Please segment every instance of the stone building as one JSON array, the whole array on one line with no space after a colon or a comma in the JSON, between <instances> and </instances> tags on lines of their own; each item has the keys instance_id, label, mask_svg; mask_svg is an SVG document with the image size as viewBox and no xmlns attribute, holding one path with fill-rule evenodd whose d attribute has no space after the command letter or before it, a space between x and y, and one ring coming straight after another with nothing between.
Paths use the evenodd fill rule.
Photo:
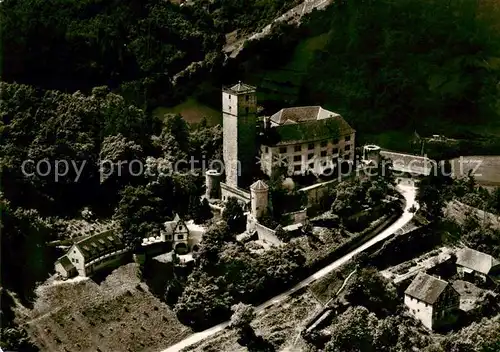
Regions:
<instances>
[{"instance_id":1,"label":"stone building","mask_svg":"<svg viewBox=\"0 0 500 352\"><path fill-rule=\"evenodd\" d=\"M86 238L72 245L64 256L60 257L55 264L55 269L57 273L66 278L73 275L86 276L90 276L102 269L120 265L125 256L129 251L122 239L122 235L118 233L113 229Z\"/></svg>"},{"instance_id":2,"label":"stone building","mask_svg":"<svg viewBox=\"0 0 500 352\"><path fill-rule=\"evenodd\" d=\"M459 309L460 299L459 293L447 282L422 272L421 271L408 287L405 292L404 302L410 312L416 319L420 320L425 327L431 330L451 324L455 321L456 317L455 313Z\"/></svg>"},{"instance_id":3,"label":"stone building","mask_svg":"<svg viewBox=\"0 0 500 352\"><path fill-rule=\"evenodd\" d=\"M257 107L256 88L239 82L239 83L228 88L223 88L222 95L223 131L223 154L226 178L225 184L232 188L245 188L249 186L251 182L255 165L257 128Z\"/></svg>"},{"instance_id":4,"label":"stone building","mask_svg":"<svg viewBox=\"0 0 500 352\"><path fill-rule=\"evenodd\" d=\"M341 161L354 161L355 130L338 114L325 109L319 106L307 106L301 107L285 108L271 116L264 118L264 135L260 149L260 158L261 170L270 177L276 166L286 166L290 175L302 175L308 172L319 175L324 171L338 166Z\"/></svg>"},{"instance_id":5,"label":"stone building","mask_svg":"<svg viewBox=\"0 0 500 352\"><path fill-rule=\"evenodd\" d=\"M478 279L484 283L495 281L500 281L500 261L497 260L490 255L468 248L462 248L457 253L457 259L456 263L457 267L457 271L460 276L466 280L471 281Z\"/></svg>"}]
</instances>

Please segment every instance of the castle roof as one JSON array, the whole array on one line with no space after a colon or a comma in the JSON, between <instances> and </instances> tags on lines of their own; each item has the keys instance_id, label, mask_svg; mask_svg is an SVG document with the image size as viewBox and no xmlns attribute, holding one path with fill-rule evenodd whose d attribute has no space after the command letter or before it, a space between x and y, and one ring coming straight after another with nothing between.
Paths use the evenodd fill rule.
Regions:
<instances>
[{"instance_id":1,"label":"castle roof","mask_svg":"<svg viewBox=\"0 0 500 352\"><path fill-rule=\"evenodd\" d=\"M338 114L327 110L319 106L306 106L304 107L295 107L282 109L270 117L271 122L273 126L268 132L268 140L269 144L286 144L301 143L326 139L334 139L349 135L356 131Z\"/></svg>"},{"instance_id":2,"label":"castle roof","mask_svg":"<svg viewBox=\"0 0 500 352\"><path fill-rule=\"evenodd\" d=\"M456 264L473 270L484 274L488 275L495 266L500 266L500 262L494 258L490 255L468 248L463 248L457 252L457 259Z\"/></svg>"},{"instance_id":3,"label":"castle roof","mask_svg":"<svg viewBox=\"0 0 500 352\"><path fill-rule=\"evenodd\" d=\"M241 94L253 92L256 90L256 87L245 84L240 81L238 83L228 88L225 88L225 90L231 93L236 94Z\"/></svg>"},{"instance_id":4,"label":"castle roof","mask_svg":"<svg viewBox=\"0 0 500 352\"><path fill-rule=\"evenodd\" d=\"M253 190L268 190L269 188L267 184L263 181L262 180L258 180L250 186L250 189Z\"/></svg>"},{"instance_id":5,"label":"castle roof","mask_svg":"<svg viewBox=\"0 0 500 352\"><path fill-rule=\"evenodd\" d=\"M90 261L99 257L105 254L127 248L122 238L122 235L117 233L114 229L112 229L89 237L80 241L75 244L81 251L86 261Z\"/></svg>"},{"instance_id":6,"label":"castle roof","mask_svg":"<svg viewBox=\"0 0 500 352\"><path fill-rule=\"evenodd\" d=\"M439 297L444 291L449 284L445 281L437 278L422 272L417 275L417 276L408 287L405 292L405 294L424 302L432 305L437 301Z\"/></svg>"}]
</instances>

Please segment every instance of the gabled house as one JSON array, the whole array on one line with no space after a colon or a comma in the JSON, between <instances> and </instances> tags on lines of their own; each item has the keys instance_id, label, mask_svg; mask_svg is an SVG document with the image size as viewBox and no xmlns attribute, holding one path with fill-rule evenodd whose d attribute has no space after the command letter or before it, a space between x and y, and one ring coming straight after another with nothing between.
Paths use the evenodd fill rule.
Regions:
<instances>
[{"instance_id":1,"label":"gabled house","mask_svg":"<svg viewBox=\"0 0 500 352\"><path fill-rule=\"evenodd\" d=\"M468 248L462 248L457 253L457 259L456 263L457 267L457 273L466 280L472 281L477 278L485 283L500 276L500 261L497 260L490 255Z\"/></svg>"},{"instance_id":2,"label":"gabled house","mask_svg":"<svg viewBox=\"0 0 500 352\"><path fill-rule=\"evenodd\" d=\"M72 245L64 256L58 259L55 264L55 269L62 277L70 277L70 273L76 274L80 276L90 276L101 269L114 266L120 263L129 250L122 239L122 235L117 233L115 228L86 238ZM70 264L77 270L73 272Z\"/></svg>"},{"instance_id":3,"label":"gabled house","mask_svg":"<svg viewBox=\"0 0 500 352\"><path fill-rule=\"evenodd\" d=\"M195 250L200 242L205 231L203 227L197 225L192 221L186 222L176 214L173 220L164 223L164 230L162 231L160 236L163 241L168 242L172 242L172 248L179 254L184 254L194 249Z\"/></svg>"},{"instance_id":4,"label":"gabled house","mask_svg":"<svg viewBox=\"0 0 500 352\"><path fill-rule=\"evenodd\" d=\"M420 320L425 327L431 330L454 322L455 318L455 312L459 309L460 299L459 293L447 282L430 275L420 272L408 287L405 292L404 302L410 312L416 319Z\"/></svg>"}]
</instances>

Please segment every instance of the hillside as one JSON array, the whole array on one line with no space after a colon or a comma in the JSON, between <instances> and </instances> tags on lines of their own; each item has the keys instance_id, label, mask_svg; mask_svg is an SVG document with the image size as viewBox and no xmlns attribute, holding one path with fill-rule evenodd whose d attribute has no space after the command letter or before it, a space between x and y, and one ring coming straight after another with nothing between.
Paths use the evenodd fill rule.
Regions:
<instances>
[{"instance_id":1,"label":"hillside","mask_svg":"<svg viewBox=\"0 0 500 352\"><path fill-rule=\"evenodd\" d=\"M100 285L89 279L78 280L74 279L67 282L53 282L49 281L37 289L37 298L33 307L22 323L27 324L28 333L42 351L74 351L79 350L90 351L158 351L161 347L180 341L191 333L190 329L180 324L171 310L166 305L151 294L146 285L142 283L137 276L137 265L129 264L114 271Z\"/></svg>"}]
</instances>

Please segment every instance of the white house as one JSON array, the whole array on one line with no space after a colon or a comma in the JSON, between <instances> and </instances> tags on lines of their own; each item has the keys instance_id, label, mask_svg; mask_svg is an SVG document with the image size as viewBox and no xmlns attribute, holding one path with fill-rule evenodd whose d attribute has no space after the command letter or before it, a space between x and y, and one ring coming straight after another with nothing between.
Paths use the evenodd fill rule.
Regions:
<instances>
[{"instance_id":1,"label":"white house","mask_svg":"<svg viewBox=\"0 0 500 352\"><path fill-rule=\"evenodd\" d=\"M193 250L196 250L203 237L204 232L206 231L204 227L195 224L193 220L186 222L183 220L176 214L173 220L164 223L164 229L161 233L160 236L163 241L172 242L172 248L179 254L184 254Z\"/></svg>"},{"instance_id":2,"label":"white house","mask_svg":"<svg viewBox=\"0 0 500 352\"><path fill-rule=\"evenodd\" d=\"M437 327L453 322L455 317L454 312L459 308L460 298L459 293L447 282L424 273L419 273L405 291L404 303L408 308L410 312L416 319L420 320L425 327L431 330Z\"/></svg>"},{"instance_id":3,"label":"white house","mask_svg":"<svg viewBox=\"0 0 500 352\"><path fill-rule=\"evenodd\" d=\"M355 130L338 114L318 106L305 106L282 109L270 117L265 118L265 135L260 148L260 162L262 171L270 176L274 167L280 164L287 165L289 172L298 175L311 171L316 174L320 174L324 171L338 166L340 162L345 160L354 161Z\"/></svg>"},{"instance_id":4,"label":"white house","mask_svg":"<svg viewBox=\"0 0 500 352\"><path fill-rule=\"evenodd\" d=\"M457 252L457 260L456 262L458 274L465 279L472 280L477 277L485 283L489 278L493 279L495 277L500 276L500 261L497 260L490 255L468 248L463 248Z\"/></svg>"},{"instance_id":5,"label":"white house","mask_svg":"<svg viewBox=\"0 0 500 352\"><path fill-rule=\"evenodd\" d=\"M129 250L125 245L122 239L122 235L117 233L115 228L86 238L72 245L64 256L58 259L55 264L55 271L64 277L69 277L75 274L82 276L90 276L94 273L106 267L118 265Z\"/></svg>"}]
</instances>

